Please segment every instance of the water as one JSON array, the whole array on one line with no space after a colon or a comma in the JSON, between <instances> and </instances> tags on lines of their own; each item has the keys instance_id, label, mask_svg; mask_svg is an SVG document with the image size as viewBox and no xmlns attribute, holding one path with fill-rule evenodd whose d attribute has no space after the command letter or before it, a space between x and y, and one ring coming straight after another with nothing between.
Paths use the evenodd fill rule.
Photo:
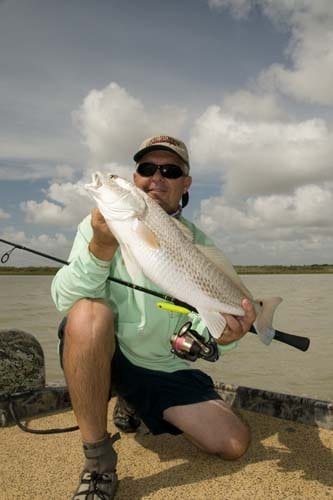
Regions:
<instances>
[{"instance_id":1,"label":"water","mask_svg":"<svg viewBox=\"0 0 333 500\"><path fill-rule=\"evenodd\" d=\"M242 276L243 280L255 297L281 296L284 300L278 308L274 317L274 324L277 329L297 335L309 337L311 342L307 352L303 352L277 341L273 341L270 346L266 346L259 342L258 337L250 333L242 340L239 348L222 358L221 363L212 365L205 370L214 378L224 382L323 399L333 400L333 365L332 361L333 349L333 275L260 275Z\"/></svg>"},{"instance_id":2,"label":"water","mask_svg":"<svg viewBox=\"0 0 333 500\"><path fill-rule=\"evenodd\" d=\"M16 328L33 334L41 344L45 355L46 374L47 382L63 382L64 380L61 368L59 366L57 348L58 343L57 338L57 327L63 315L57 311L51 298L50 291L52 276L0 276L0 329Z\"/></svg>"},{"instance_id":3,"label":"water","mask_svg":"<svg viewBox=\"0 0 333 500\"><path fill-rule=\"evenodd\" d=\"M198 362L194 365L204 370L217 381L266 389L328 400L333 400L333 300L333 274L319 275L259 275L243 276L244 282L256 297L281 296L284 300L277 310L274 321L275 326L279 329L290 333L309 337L311 341L309 350L305 353L274 340L270 346L261 345L257 336L250 333L242 340L239 348L227 354L216 363ZM14 327L32 333L40 341L45 354L47 382L63 382L63 375L58 363L56 327L63 316L55 308L50 295L51 276L0 276L0 330Z\"/></svg>"}]
</instances>

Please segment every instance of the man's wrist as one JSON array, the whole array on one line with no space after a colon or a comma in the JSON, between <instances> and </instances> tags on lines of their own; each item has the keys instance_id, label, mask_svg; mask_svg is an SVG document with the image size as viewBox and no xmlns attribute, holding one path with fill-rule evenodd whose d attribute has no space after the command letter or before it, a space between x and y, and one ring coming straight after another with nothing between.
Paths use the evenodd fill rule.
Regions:
<instances>
[{"instance_id":1,"label":"man's wrist","mask_svg":"<svg viewBox=\"0 0 333 500\"><path fill-rule=\"evenodd\" d=\"M103 244L99 242L94 241L94 239L92 239L89 244L88 247L89 251L97 258L101 260L110 261L113 257L117 249L118 245L117 243L113 244Z\"/></svg>"}]
</instances>

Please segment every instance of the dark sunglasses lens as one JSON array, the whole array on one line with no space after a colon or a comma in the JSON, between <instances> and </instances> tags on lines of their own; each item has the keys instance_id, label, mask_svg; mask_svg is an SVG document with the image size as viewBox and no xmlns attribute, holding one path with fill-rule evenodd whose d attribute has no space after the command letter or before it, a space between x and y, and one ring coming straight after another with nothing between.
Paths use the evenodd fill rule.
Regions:
<instances>
[{"instance_id":1,"label":"dark sunglasses lens","mask_svg":"<svg viewBox=\"0 0 333 500\"><path fill-rule=\"evenodd\" d=\"M171 179L175 179L180 178L183 174L183 172L181 168L177 165L164 165L160 167L160 169L161 175L167 178Z\"/></svg>"},{"instance_id":2,"label":"dark sunglasses lens","mask_svg":"<svg viewBox=\"0 0 333 500\"><path fill-rule=\"evenodd\" d=\"M137 166L137 173L143 177L148 177L153 176L159 167L160 172L162 176L171 179L175 179L180 178L183 174L182 169L177 165L169 164L160 166L153 163L143 163Z\"/></svg>"},{"instance_id":3,"label":"dark sunglasses lens","mask_svg":"<svg viewBox=\"0 0 333 500\"><path fill-rule=\"evenodd\" d=\"M152 163L143 163L139 165L138 164L136 171L143 177L149 177L154 175L158 167L158 166Z\"/></svg>"}]
</instances>

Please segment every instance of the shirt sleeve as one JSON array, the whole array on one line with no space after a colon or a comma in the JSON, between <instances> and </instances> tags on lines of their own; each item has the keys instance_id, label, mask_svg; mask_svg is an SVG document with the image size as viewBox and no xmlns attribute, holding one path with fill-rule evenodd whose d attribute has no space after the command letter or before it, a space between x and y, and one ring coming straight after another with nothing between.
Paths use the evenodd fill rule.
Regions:
<instances>
[{"instance_id":1,"label":"shirt sleeve","mask_svg":"<svg viewBox=\"0 0 333 500\"><path fill-rule=\"evenodd\" d=\"M92 236L91 220L89 215L79 226L69 258L69 265L66 265L59 270L52 281L51 290L51 295L58 310L65 313L70 309L75 302L83 298L106 298L106 281L109 275L111 261L100 260L90 253L88 246Z\"/></svg>"}]
</instances>

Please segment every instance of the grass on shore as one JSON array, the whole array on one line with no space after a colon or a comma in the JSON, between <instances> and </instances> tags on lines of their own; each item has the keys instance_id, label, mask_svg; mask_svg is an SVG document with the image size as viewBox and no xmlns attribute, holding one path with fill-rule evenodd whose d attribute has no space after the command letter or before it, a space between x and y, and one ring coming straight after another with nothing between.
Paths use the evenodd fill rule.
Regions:
<instances>
[{"instance_id":1,"label":"grass on shore","mask_svg":"<svg viewBox=\"0 0 333 500\"><path fill-rule=\"evenodd\" d=\"M32 266L26 267L4 266L0 266L0 275L52 275L56 274L56 273L59 268L55 267L48 267L46 266L42 267L38 267Z\"/></svg>"},{"instance_id":2,"label":"grass on shore","mask_svg":"<svg viewBox=\"0 0 333 500\"><path fill-rule=\"evenodd\" d=\"M288 266L280 265L249 266L235 266L235 268L239 274L314 274L333 273L333 265L329 264L315 264L311 265L292 265Z\"/></svg>"},{"instance_id":3,"label":"grass on shore","mask_svg":"<svg viewBox=\"0 0 333 500\"><path fill-rule=\"evenodd\" d=\"M312 265L292 265L288 266L280 265L271 265L257 266L251 265L247 266L241 265L236 265L235 268L238 273L243 275L250 274L316 274L333 273L333 264L314 264ZM31 276L36 275L54 275L59 268L57 267L36 267L32 266L28 267L0 266L0 275L27 275Z\"/></svg>"}]
</instances>

